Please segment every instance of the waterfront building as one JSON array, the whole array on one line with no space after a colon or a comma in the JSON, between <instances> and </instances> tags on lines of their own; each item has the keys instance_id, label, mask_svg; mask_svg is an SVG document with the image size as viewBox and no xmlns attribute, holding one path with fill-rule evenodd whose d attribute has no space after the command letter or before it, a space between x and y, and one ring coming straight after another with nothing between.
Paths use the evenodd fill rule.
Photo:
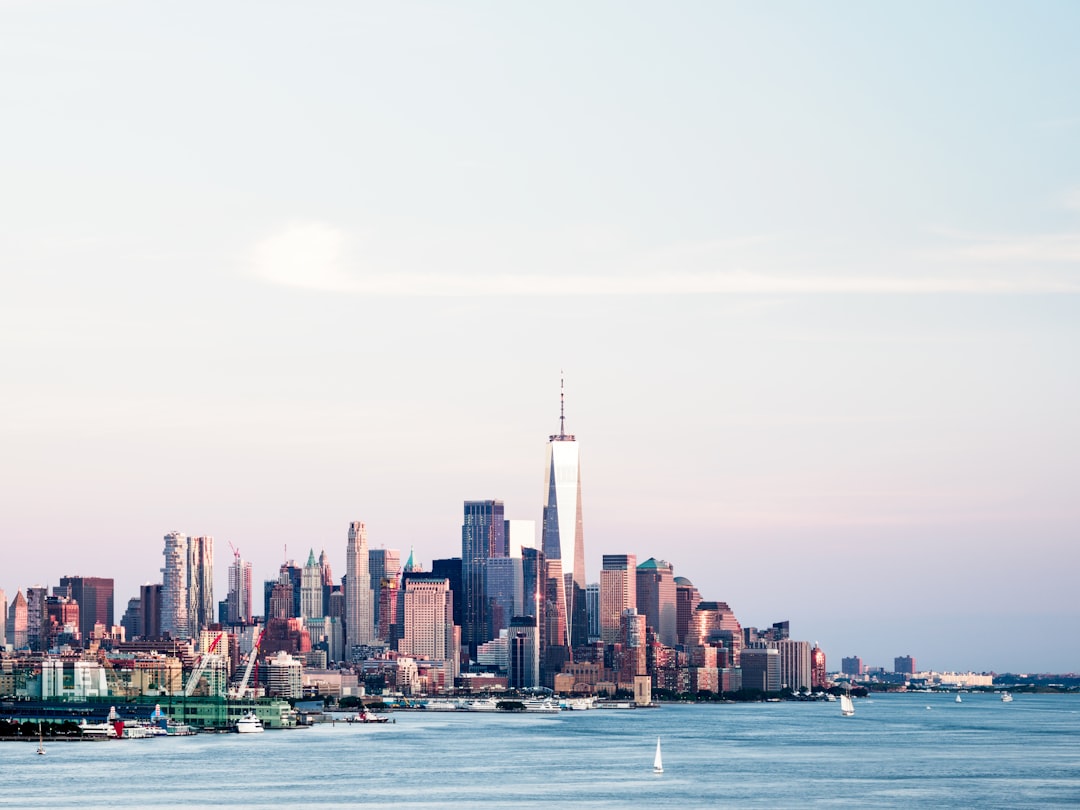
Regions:
<instances>
[{"instance_id":1,"label":"waterfront building","mask_svg":"<svg viewBox=\"0 0 1080 810\"><path fill-rule=\"evenodd\" d=\"M560 389L560 404L559 433L549 435L545 473L541 547L549 566L549 582L552 575L552 563L558 563L560 583L554 583L549 606L556 615L549 619L549 628L557 631L546 639L549 647L566 647L565 657L569 658L574 647L586 645L588 640L587 616L585 600L585 555L583 533L579 448L574 435L565 433L564 391Z\"/></svg>"},{"instance_id":2,"label":"waterfront building","mask_svg":"<svg viewBox=\"0 0 1080 810\"><path fill-rule=\"evenodd\" d=\"M913 675L916 673L915 659L909 655L894 658L894 666L893 671L898 674Z\"/></svg>"},{"instance_id":3,"label":"waterfront building","mask_svg":"<svg viewBox=\"0 0 1080 810\"><path fill-rule=\"evenodd\" d=\"M676 588L674 580L673 568L669 562L652 558L636 566L636 596L638 612L645 615L647 625L653 628L662 644L673 647L677 642L676 623L677 616L676 601Z\"/></svg>"},{"instance_id":4,"label":"waterfront building","mask_svg":"<svg viewBox=\"0 0 1080 810\"><path fill-rule=\"evenodd\" d=\"M95 624L101 624L107 629L114 625L114 582L113 578L73 576L65 576L60 578L60 587L67 590L67 595L79 604L79 632L85 645L93 638Z\"/></svg>"},{"instance_id":5,"label":"waterfront building","mask_svg":"<svg viewBox=\"0 0 1080 810\"><path fill-rule=\"evenodd\" d=\"M780 682L781 688L788 688L794 691L810 691L812 684L812 670L811 647L809 642L783 639L775 642L780 657Z\"/></svg>"},{"instance_id":6,"label":"waterfront building","mask_svg":"<svg viewBox=\"0 0 1080 810\"><path fill-rule=\"evenodd\" d=\"M702 601L697 606L688 633L687 644L699 645L722 644L728 652L727 666L740 667L740 652L742 648L743 634L742 627L726 602Z\"/></svg>"},{"instance_id":7,"label":"waterfront building","mask_svg":"<svg viewBox=\"0 0 1080 810\"><path fill-rule=\"evenodd\" d=\"M344 587L346 607L345 627L346 635L346 656L350 658L352 648L358 646L372 643L375 639L373 596L368 568L369 562L366 528L362 522L355 521L350 524L348 535Z\"/></svg>"},{"instance_id":8,"label":"waterfront building","mask_svg":"<svg viewBox=\"0 0 1080 810\"><path fill-rule=\"evenodd\" d=\"M741 651L740 662L743 688L756 689L768 693L778 692L781 688L780 659L779 651L774 647L763 646L768 642L756 642L754 646L746 648Z\"/></svg>"},{"instance_id":9,"label":"waterfront building","mask_svg":"<svg viewBox=\"0 0 1080 810\"><path fill-rule=\"evenodd\" d=\"M540 685L540 665L538 627L536 617L530 615L512 617L508 634L508 683L510 688L517 689L533 688Z\"/></svg>"},{"instance_id":10,"label":"waterfront building","mask_svg":"<svg viewBox=\"0 0 1080 810\"><path fill-rule=\"evenodd\" d=\"M464 517L461 531L462 573L464 588L463 624L461 628L463 640L471 655L475 655L478 645L488 640L490 620L487 614L487 601L484 589L484 562L489 558L506 556L504 504L499 500L464 501Z\"/></svg>"},{"instance_id":11,"label":"waterfront building","mask_svg":"<svg viewBox=\"0 0 1080 810\"><path fill-rule=\"evenodd\" d=\"M828 681L825 655L816 642L811 651L811 688L815 691L827 689L829 684Z\"/></svg>"},{"instance_id":12,"label":"waterfront building","mask_svg":"<svg viewBox=\"0 0 1080 810\"><path fill-rule=\"evenodd\" d=\"M623 613L628 609L637 607L637 596L636 573L637 567L636 554L604 554L602 558L602 568L600 574L600 603L599 610L600 638L606 644L613 644L620 640Z\"/></svg>"},{"instance_id":13,"label":"waterfront building","mask_svg":"<svg viewBox=\"0 0 1080 810\"><path fill-rule=\"evenodd\" d=\"M289 699L303 698L303 668L300 660L283 651L278 651L275 656L267 658L267 688L268 696Z\"/></svg>"},{"instance_id":14,"label":"waterfront building","mask_svg":"<svg viewBox=\"0 0 1080 810\"><path fill-rule=\"evenodd\" d=\"M41 663L41 700L83 700L96 697L105 697L109 695L105 668L98 662L48 656Z\"/></svg>"},{"instance_id":15,"label":"waterfront building","mask_svg":"<svg viewBox=\"0 0 1080 810\"><path fill-rule=\"evenodd\" d=\"M842 674L854 677L861 677L864 671L862 660L857 656L843 657L841 663L841 670Z\"/></svg>"},{"instance_id":16,"label":"waterfront building","mask_svg":"<svg viewBox=\"0 0 1080 810\"><path fill-rule=\"evenodd\" d=\"M453 598L448 580L427 576L415 575L405 580L404 589L404 623L403 634L398 646L399 652L404 656L445 662L451 680L458 675L459 667L458 646L460 642L460 630L453 623Z\"/></svg>"},{"instance_id":17,"label":"waterfront building","mask_svg":"<svg viewBox=\"0 0 1080 810\"><path fill-rule=\"evenodd\" d=\"M234 561L228 569L228 623L233 625L250 623L252 619L252 609L254 586L252 562L241 559L238 550L234 555Z\"/></svg>"},{"instance_id":18,"label":"waterfront building","mask_svg":"<svg viewBox=\"0 0 1080 810\"><path fill-rule=\"evenodd\" d=\"M188 600L189 637L195 637L203 629L217 622L216 605L213 594L213 538L208 536L197 536L189 538L187 546L188 584L187 596Z\"/></svg>"},{"instance_id":19,"label":"waterfront building","mask_svg":"<svg viewBox=\"0 0 1080 810\"><path fill-rule=\"evenodd\" d=\"M163 555L166 563L161 570L163 577L162 602L160 623L161 634L177 639L189 638L191 634L188 618L188 537L175 531L165 535Z\"/></svg>"},{"instance_id":20,"label":"waterfront building","mask_svg":"<svg viewBox=\"0 0 1080 810\"><path fill-rule=\"evenodd\" d=\"M312 548L306 563L301 572L300 599L300 618L305 620L322 618L324 614L324 605L322 575L322 570L316 559Z\"/></svg>"}]
</instances>

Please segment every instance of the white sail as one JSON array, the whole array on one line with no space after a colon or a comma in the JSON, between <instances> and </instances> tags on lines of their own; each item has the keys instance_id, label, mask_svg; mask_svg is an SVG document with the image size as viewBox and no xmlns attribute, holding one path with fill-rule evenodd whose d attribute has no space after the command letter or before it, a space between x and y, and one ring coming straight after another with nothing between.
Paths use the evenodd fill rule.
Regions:
<instances>
[{"instance_id":1,"label":"white sail","mask_svg":"<svg viewBox=\"0 0 1080 810\"><path fill-rule=\"evenodd\" d=\"M661 753L660 738L658 737L656 750L653 767L654 773L662 773L663 771L662 758Z\"/></svg>"},{"instance_id":2,"label":"white sail","mask_svg":"<svg viewBox=\"0 0 1080 810\"><path fill-rule=\"evenodd\" d=\"M852 716L854 713L854 705L849 695L845 694L840 696L841 712L842 716Z\"/></svg>"}]
</instances>

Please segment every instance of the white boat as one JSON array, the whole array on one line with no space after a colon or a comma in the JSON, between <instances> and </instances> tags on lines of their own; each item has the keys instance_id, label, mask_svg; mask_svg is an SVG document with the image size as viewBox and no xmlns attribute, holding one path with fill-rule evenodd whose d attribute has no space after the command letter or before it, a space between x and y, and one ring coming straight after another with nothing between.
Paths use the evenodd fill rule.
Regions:
<instances>
[{"instance_id":1,"label":"white boat","mask_svg":"<svg viewBox=\"0 0 1080 810\"><path fill-rule=\"evenodd\" d=\"M550 698L544 699L527 699L522 701L525 712L536 713L558 713L562 710L559 704Z\"/></svg>"},{"instance_id":2,"label":"white boat","mask_svg":"<svg viewBox=\"0 0 1080 810\"><path fill-rule=\"evenodd\" d=\"M1013 701L1013 696L1007 691L1002 693L1001 697L1001 701L1006 703Z\"/></svg>"},{"instance_id":3,"label":"white boat","mask_svg":"<svg viewBox=\"0 0 1080 810\"><path fill-rule=\"evenodd\" d=\"M42 724L39 720L39 745L36 753L39 755L45 755L46 752L44 747L43 740L43 735Z\"/></svg>"},{"instance_id":4,"label":"white boat","mask_svg":"<svg viewBox=\"0 0 1080 810\"><path fill-rule=\"evenodd\" d=\"M958 693L955 698L955 702L958 703L962 703L962 699L960 695Z\"/></svg>"},{"instance_id":5,"label":"white boat","mask_svg":"<svg viewBox=\"0 0 1080 810\"><path fill-rule=\"evenodd\" d=\"M248 711L235 723L235 728L238 733L260 733L264 731L264 726L254 711Z\"/></svg>"},{"instance_id":6,"label":"white boat","mask_svg":"<svg viewBox=\"0 0 1080 810\"><path fill-rule=\"evenodd\" d=\"M658 736L653 766L653 772L657 774L663 773L663 766L662 762L660 738Z\"/></svg>"},{"instance_id":7,"label":"white boat","mask_svg":"<svg viewBox=\"0 0 1080 810\"><path fill-rule=\"evenodd\" d=\"M852 700L848 694L844 694L840 696L841 711L841 715L846 717L853 716L855 712Z\"/></svg>"},{"instance_id":8,"label":"white boat","mask_svg":"<svg viewBox=\"0 0 1080 810\"><path fill-rule=\"evenodd\" d=\"M476 698L471 700L467 700L460 704L458 708L465 711L482 712L493 712L498 711L497 701L493 698Z\"/></svg>"}]
</instances>

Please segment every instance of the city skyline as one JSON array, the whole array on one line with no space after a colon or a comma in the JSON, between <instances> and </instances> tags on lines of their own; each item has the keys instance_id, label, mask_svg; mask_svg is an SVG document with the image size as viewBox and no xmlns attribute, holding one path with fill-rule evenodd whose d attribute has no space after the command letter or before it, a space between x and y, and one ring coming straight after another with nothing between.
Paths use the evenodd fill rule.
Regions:
<instances>
[{"instance_id":1,"label":"city skyline","mask_svg":"<svg viewBox=\"0 0 1080 810\"><path fill-rule=\"evenodd\" d=\"M231 541L254 566L256 590L283 562L326 549L337 579L346 571L344 536L352 520L366 524L369 548L395 548L428 564L459 549L463 501L500 499L508 519L542 522L540 444L558 429L555 390L565 369L568 420L581 445L586 582L598 582L603 554L661 558L749 625L791 620L796 636L875 666L907 652L934 669L1080 671L1059 630L1080 618L1071 580L1080 560L1080 385L1071 369L1080 337L1079 7L1070 3L870 6L677 3L666 7L602 2L501 8L467 2L445 7L330 2L318 8L118 4L7 4L0 12L0 63L8 76L0 206L0 447L0 586L7 594L68 575L114 578L117 611L163 568L163 535L216 538L215 597L224 597Z\"/></svg>"}]
</instances>

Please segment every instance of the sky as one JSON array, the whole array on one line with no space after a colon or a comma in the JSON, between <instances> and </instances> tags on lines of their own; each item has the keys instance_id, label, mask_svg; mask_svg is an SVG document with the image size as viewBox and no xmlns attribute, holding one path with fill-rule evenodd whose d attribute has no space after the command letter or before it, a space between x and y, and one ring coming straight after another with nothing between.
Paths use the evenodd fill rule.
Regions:
<instances>
[{"instance_id":1,"label":"sky","mask_svg":"<svg viewBox=\"0 0 1080 810\"><path fill-rule=\"evenodd\" d=\"M565 379L567 429L580 441L587 580L598 581L602 553L665 558L708 599L727 601L745 627L790 620L793 637L819 642L834 670L845 655L891 669L893 657L911 654L921 670L1080 672L1077 599L1080 455L1080 7L1071 2L823 3L636 2L284 3L0 2L0 585L7 593L72 574L115 577L117 620L140 583L160 580L164 534L173 530L216 538L216 596L224 598L231 541L263 578L323 547L340 577L350 520L365 521L371 546L399 549L423 562L459 554L463 500L502 498L508 518L541 520L546 437L558 429L560 379Z\"/></svg>"}]
</instances>

